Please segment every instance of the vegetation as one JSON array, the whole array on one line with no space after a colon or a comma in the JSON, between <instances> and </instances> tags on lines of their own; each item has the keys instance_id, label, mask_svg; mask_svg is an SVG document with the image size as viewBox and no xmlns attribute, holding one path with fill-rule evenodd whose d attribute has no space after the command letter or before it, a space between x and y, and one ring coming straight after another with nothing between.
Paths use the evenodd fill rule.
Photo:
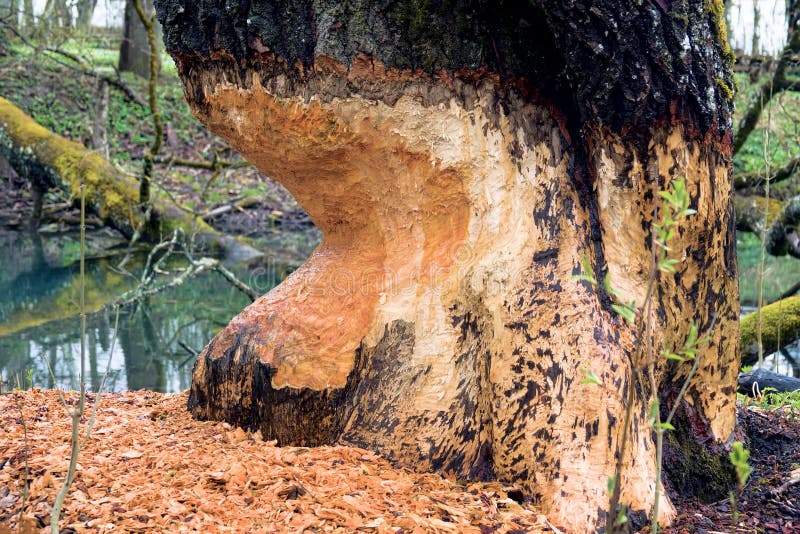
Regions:
<instances>
[{"instance_id":1,"label":"vegetation","mask_svg":"<svg viewBox=\"0 0 800 534\"><path fill-rule=\"evenodd\" d=\"M200 273L214 270L253 300L258 295L216 259L194 257L196 241L203 232L219 236L229 229L214 229L216 213L243 213L257 203L269 228L247 242L263 249L283 238L283 225L294 218L307 224L307 218L281 187L260 175L222 140L208 132L190 112L172 59L166 54L152 54L149 80L117 70L120 37L106 32L94 37L75 29L59 28L57 41L52 33L19 30L5 45L6 55L0 55L0 113L15 117L0 132L0 142L21 139L18 144L70 184L62 190L27 191L36 214L45 206L66 205L61 213L65 221L84 188L101 222L118 229L131 244L142 235L153 205L171 205L186 224L162 226L151 235L142 275L135 276L122 270L108 275L102 284L84 276L84 241L66 243L60 253L62 268L80 261L81 273L52 294L50 309L17 308L0 322L0 337L50 321L81 315L80 394L78 405L69 408L73 431L70 465L52 512L51 529L58 533L60 510L76 472L86 391L85 346L86 314L120 303L141 305L140 320L147 321L148 299ZM800 250L791 232L800 233L800 218L791 214L791 202L800 198L800 104L799 78L786 61L799 53L797 34L768 70L736 72L735 88L718 78L715 86L728 99L735 99L737 131L733 167L739 205L753 208L737 221L741 303L758 308L741 321L741 362L752 363L800 338ZM603 287L621 321L636 327L638 352L632 355L635 387L650 391L649 422L656 439L658 472L650 532L657 532L664 444L679 447L671 432L686 432L677 410L699 365L698 348L708 341L693 323L684 339L670 340L674 345L656 346L650 322L652 295L658 292L658 273L672 273L682 260L671 255L670 246L681 220L694 214L684 181L675 180L661 193L660 224L656 224L649 286L645 302L624 302L611 279L597 277L586 259L580 278L594 287ZM750 452L737 440L725 460L717 457L704 460L720 468L717 479L723 485L732 467L738 485L730 494L734 523L738 520L739 498L751 474ZM779 393L767 390L754 399L740 396L742 406L782 412L795 420L800 413L800 393ZM107 136L109 160L84 150L95 142L93 118L104 87L109 87ZM724 6L722 0L704 2L725 59L733 60L724 22ZM611 530L622 527L630 518L620 504L621 466L608 480L609 500L608 516L616 518ZM669 367L680 384L667 407L660 404L657 380L660 364ZM158 49L154 17L139 0L132 0L149 33L151 51ZM305 232L294 258L307 253L317 241ZM591 368L583 368L584 384L604 385ZM423 26L425 12L421 8L410 21L412 30ZM26 377L16 376L18 386L34 387L33 369ZM635 389L631 387L625 429L629 427ZM47 140L53 141L49 159L40 153ZM27 455L24 480L23 512L28 490ZM781 244L766 243L777 227ZM28 430L23 408L18 406L27 440ZM5 187L14 187L12 178L0 175ZM138 196L140 212L126 199ZM230 233L246 234L249 228L239 226ZM111 178L94 171L101 166ZM80 296L80 308L75 308L76 294ZM135 252L130 245L125 259Z\"/></svg>"}]
</instances>

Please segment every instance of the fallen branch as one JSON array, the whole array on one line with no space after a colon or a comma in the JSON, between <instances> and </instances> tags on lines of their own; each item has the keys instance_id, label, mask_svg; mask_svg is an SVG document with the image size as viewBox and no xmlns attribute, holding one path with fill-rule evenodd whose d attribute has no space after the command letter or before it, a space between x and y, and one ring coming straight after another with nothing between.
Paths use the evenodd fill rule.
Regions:
<instances>
[{"instance_id":1,"label":"fallen branch","mask_svg":"<svg viewBox=\"0 0 800 534\"><path fill-rule=\"evenodd\" d=\"M760 186L766 182L765 178L760 172L752 172L739 174L734 176L734 186L736 190L749 189ZM784 166L774 171L770 177L770 184L778 183L786 180L792 177L800 168L800 156L797 156L792 159ZM758 191L759 195L762 192Z\"/></svg>"},{"instance_id":2,"label":"fallen branch","mask_svg":"<svg viewBox=\"0 0 800 534\"><path fill-rule=\"evenodd\" d=\"M190 168L210 170L217 170L227 168L243 168L249 166L249 164L245 162L239 162L224 160L220 160L215 158L211 161L205 161L187 160L173 157L165 158L156 158L153 162L160 164L171 166L180 166Z\"/></svg>"},{"instance_id":3,"label":"fallen branch","mask_svg":"<svg viewBox=\"0 0 800 534\"><path fill-rule=\"evenodd\" d=\"M6 27L20 39L22 43L36 51L40 50L64 57L76 63L77 66L69 64L51 57L58 64L87 76L96 78L105 82L119 90L125 95L127 99L143 107L147 107L147 103L121 78L118 71L115 71L116 77L112 77L106 74L93 70L80 56L55 47L39 47L22 34L12 25L0 19L0 24Z\"/></svg>"},{"instance_id":4,"label":"fallen branch","mask_svg":"<svg viewBox=\"0 0 800 534\"><path fill-rule=\"evenodd\" d=\"M757 390L762 392L767 388L771 388L779 392L788 392L800 390L800 379L776 373L763 369L756 369L738 375L738 387L739 393L746 395L753 396L755 388L753 384L757 384Z\"/></svg>"},{"instance_id":5,"label":"fallen branch","mask_svg":"<svg viewBox=\"0 0 800 534\"><path fill-rule=\"evenodd\" d=\"M761 308L763 354L767 355L772 353L800 338L800 296L794 296L766 305ZM758 316L758 311L754 311L741 319L740 326L740 356L742 365L752 365L758 361L758 340L757 336Z\"/></svg>"},{"instance_id":6,"label":"fallen branch","mask_svg":"<svg viewBox=\"0 0 800 534\"><path fill-rule=\"evenodd\" d=\"M130 240L141 227L142 239L158 243L162 235L171 233L174 228L181 228L187 235L193 234L197 243L209 249L216 249L240 260L262 255L259 251L231 237L219 233L201 219L184 211L176 204L161 196L153 198L150 208L151 216L147 219L139 203L139 185L134 177L120 171L104 158L80 144L64 138L44 128L10 102L0 97L0 155L6 159L20 176L30 180L34 186L45 190L53 187L63 190L72 198L78 197L81 182L85 182L87 189L87 207L106 224L116 229Z\"/></svg>"}]
</instances>

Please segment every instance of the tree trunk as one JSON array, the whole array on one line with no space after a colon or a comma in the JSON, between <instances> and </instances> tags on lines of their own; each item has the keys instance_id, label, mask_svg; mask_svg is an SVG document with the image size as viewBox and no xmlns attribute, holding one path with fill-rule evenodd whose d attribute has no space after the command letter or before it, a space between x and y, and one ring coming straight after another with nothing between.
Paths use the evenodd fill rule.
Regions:
<instances>
[{"instance_id":1,"label":"tree trunk","mask_svg":"<svg viewBox=\"0 0 800 534\"><path fill-rule=\"evenodd\" d=\"M150 50L147 31L135 8L135 0L126 0L123 30L123 37L120 48L119 70L132 72L145 79L150 79ZM153 0L139 0L147 13L151 13L153 8Z\"/></svg>"},{"instance_id":2,"label":"tree trunk","mask_svg":"<svg viewBox=\"0 0 800 534\"><path fill-rule=\"evenodd\" d=\"M78 13L77 22L77 27L83 31L88 31L91 27L92 17L98 0L78 0L76 5Z\"/></svg>"},{"instance_id":3,"label":"tree trunk","mask_svg":"<svg viewBox=\"0 0 800 534\"><path fill-rule=\"evenodd\" d=\"M657 348L681 346L693 320L709 338L683 408L683 424L692 430L681 446L721 453L734 432L738 342L738 295L732 213L730 95L731 75L720 2L645 2L535 1L531 3L437 2L285 3L157 1L167 47L174 57L194 113L268 175L285 184L323 232L324 241L302 268L231 321L205 348L195 366L189 404L195 416L256 428L280 444L316 445L337 442L372 448L400 465L463 477L492 477L520 485L562 528L579 533L604 526L608 483L622 449L622 502L633 511L651 513L657 476L648 408L656 395L670 407L689 368L657 362L658 392L632 377L641 360L641 338L615 311L607 289L575 279L586 257L600 280L607 272L622 301L644 303L651 271L651 237L655 192L673 178L685 177L697 214L682 222L673 248L678 272L658 275L652 316ZM707 472L706 496L727 494L728 472L718 454L683 454L691 472ZM630 387L634 401L631 425L623 448L625 405ZM659 509L665 524L674 512L665 496ZM584 383L587 370L593 370L601 385ZM677 461L666 467L674 473L684 468ZM714 467L696 464L715 457Z\"/></svg>"}]
</instances>

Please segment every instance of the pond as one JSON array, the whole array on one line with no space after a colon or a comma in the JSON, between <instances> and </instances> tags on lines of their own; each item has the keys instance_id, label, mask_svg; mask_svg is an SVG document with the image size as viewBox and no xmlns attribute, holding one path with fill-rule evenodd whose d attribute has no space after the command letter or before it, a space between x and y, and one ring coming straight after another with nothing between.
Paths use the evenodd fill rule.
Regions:
<instances>
[{"instance_id":1,"label":"pond","mask_svg":"<svg viewBox=\"0 0 800 534\"><path fill-rule=\"evenodd\" d=\"M195 354L251 300L214 271L200 275L179 286L166 290L136 304L122 307L116 330L113 302L125 292L138 286L134 278L116 269L125 251L124 246L109 250L101 231L86 240L89 245L100 245L104 252L86 262L86 305L87 311L86 347L87 385L92 390L98 390L107 366L109 371L105 390L146 389L162 392L176 392L188 388ZM3 391L13 387L36 387L77 389L80 365L79 268L76 260L80 244L75 235L62 235L49 239L22 233L0 234L0 342L0 371ZM246 268L229 266L239 278L261 293L268 291L292 271L291 266L267 257L250 263ZM137 254L126 267L132 275L139 275L144 265L145 254ZM184 266L181 262L174 261L166 266L173 277Z\"/></svg>"},{"instance_id":2,"label":"pond","mask_svg":"<svg viewBox=\"0 0 800 534\"><path fill-rule=\"evenodd\" d=\"M208 272L131 306L121 308L118 328L114 328L115 316L113 303L121 295L137 286L137 280L115 269L125 251L124 241L101 230L92 233L87 240L86 285L87 324L86 339L87 384L92 391L98 390L107 366L109 371L105 390L116 391L141 388L163 392L180 392L189 386L195 355L235 315L251 301L216 272ZM0 232L0 371L3 391L16 387L35 387L77 389L80 365L79 272L78 262L79 242L75 233L52 233ZM244 266L230 267L244 281L260 293L265 293L288 275L296 264L274 259L285 256L276 253ZM757 298L757 276L760 242L748 233L739 236L738 248L743 312L751 310ZM784 258L767 258L764 298L771 300L800 278L800 261ZM764 366L790 375L800 374L800 370L779 353L766 359ZM142 252L127 265L131 274L139 276L145 259ZM179 261L166 265L173 277L184 266ZM789 346L787 352L791 357L800 354L797 346ZM288 247L287 240L276 240L275 250L282 246ZM312 239L303 249L310 250L316 242Z\"/></svg>"}]
</instances>

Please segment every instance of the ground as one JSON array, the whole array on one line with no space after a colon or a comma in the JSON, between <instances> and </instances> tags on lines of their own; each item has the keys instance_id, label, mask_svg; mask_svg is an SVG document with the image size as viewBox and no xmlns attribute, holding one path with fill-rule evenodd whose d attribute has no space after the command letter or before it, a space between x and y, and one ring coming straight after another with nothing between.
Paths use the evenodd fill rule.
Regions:
<instances>
[{"instance_id":1,"label":"ground","mask_svg":"<svg viewBox=\"0 0 800 534\"><path fill-rule=\"evenodd\" d=\"M347 447L283 448L225 423L193 421L186 410L186 393L169 395L140 391L101 395L92 437L81 452L77 474L62 515L62 532L161 532L405 532L514 533L555 531L540 512L523 501L518 491L495 483L457 483L432 474L417 474L397 468L367 450ZM729 500L704 505L693 501L678 503L678 519L668 533L760 532L788 534L800 531L800 424L783 414L753 407L740 410L740 424L750 443L754 472L739 499L739 522L734 529ZM35 390L0 394L0 424L5 431L0 440L0 534L18 531L26 459L31 485L21 532L38 532L49 524L50 509L67 467L69 453L70 421L56 390ZM73 406L78 394L66 393L66 404Z\"/></svg>"}]
</instances>

